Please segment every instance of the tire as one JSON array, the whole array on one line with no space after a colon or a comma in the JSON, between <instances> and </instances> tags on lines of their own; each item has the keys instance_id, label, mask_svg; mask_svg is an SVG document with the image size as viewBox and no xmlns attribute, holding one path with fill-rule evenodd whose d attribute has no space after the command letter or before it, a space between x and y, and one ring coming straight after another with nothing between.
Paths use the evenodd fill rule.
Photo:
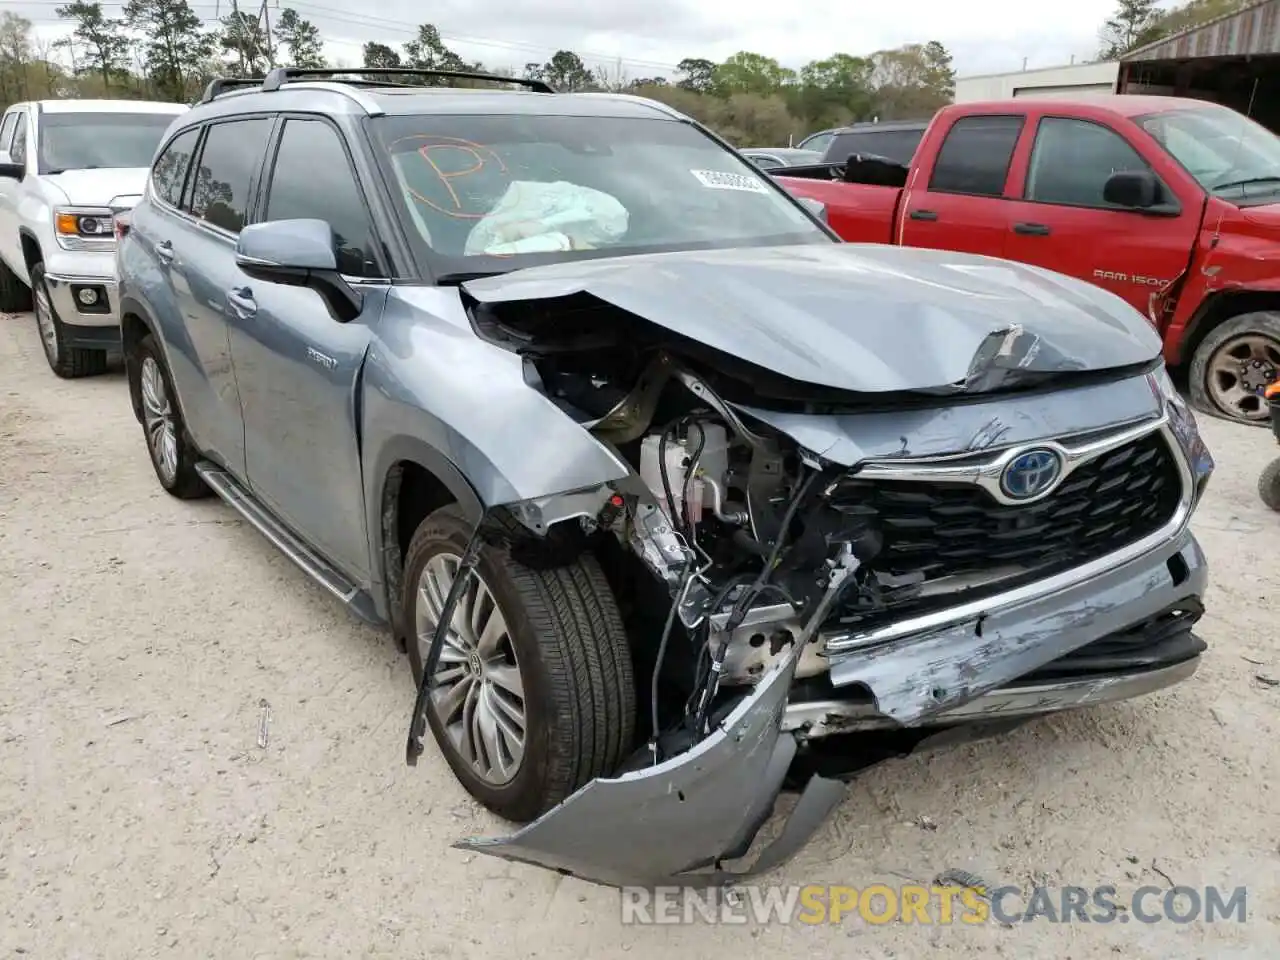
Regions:
<instances>
[{"instance_id":1,"label":"tire","mask_svg":"<svg viewBox=\"0 0 1280 960\"><path fill-rule=\"evenodd\" d=\"M11 313L26 312L32 310L32 300L31 291L4 262L0 259L0 311Z\"/></svg>"},{"instance_id":2,"label":"tire","mask_svg":"<svg viewBox=\"0 0 1280 960\"><path fill-rule=\"evenodd\" d=\"M483 677L456 717L464 722L448 726L433 701L426 709L433 736L457 778L473 797L503 818L521 823L536 818L592 779L615 770L633 745L636 707L630 650L616 601L595 558L586 554L568 566L536 571L513 560L504 547L483 546L469 590L483 585L503 617L507 631L497 654L480 667L473 657L464 672ZM423 614L431 600L419 586L430 564L431 571L462 557L472 530L455 504L427 516L412 537L405 564L403 610L410 634L408 648L415 681L420 683L434 617ZM485 770L487 755L473 763L460 744L474 742L465 735L500 705L518 702L494 678L502 668L509 676L512 662L521 683L524 723L523 756L506 771ZM461 648L477 649L458 631L443 653L436 676L457 675ZM447 584L435 591L440 602L447 593Z\"/></svg>"},{"instance_id":3,"label":"tire","mask_svg":"<svg viewBox=\"0 0 1280 960\"><path fill-rule=\"evenodd\" d=\"M37 263L32 268L31 273L35 315L45 356L52 371L60 378L72 379L103 374L107 369L108 356L106 350L90 349L68 346L66 327L57 314L44 277L43 263Z\"/></svg>"},{"instance_id":4,"label":"tire","mask_svg":"<svg viewBox=\"0 0 1280 960\"><path fill-rule=\"evenodd\" d=\"M1248 389L1254 380L1266 381L1280 374L1280 312L1262 311L1242 315L1229 319L1211 330L1197 347L1191 361L1189 373L1189 389L1193 405L1204 412L1239 423L1261 426L1269 424L1268 406L1258 392L1256 403L1248 399ZM1235 368L1236 382L1246 389L1239 406L1224 402L1221 389L1215 390L1215 383L1229 382L1232 373L1225 372L1227 367ZM1249 368L1243 377L1237 372L1245 369L1246 364Z\"/></svg>"},{"instance_id":5,"label":"tire","mask_svg":"<svg viewBox=\"0 0 1280 960\"><path fill-rule=\"evenodd\" d=\"M1280 457L1271 461L1259 476L1258 485L1258 494L1265 505L1274 511L1280 512Z\"/></svg>"},{"instance_id":6,"label":"tire","mask_svg":"<svg viewBox=\"0 0 1280 960\"><path fill-rule=\"evenodd\" d=\"M136 363L129 365L131 377L136 376L139 382L130 389L136 389L141 400L143 433L152 465L161 486L171 495L180 499L195 499L207 496L212 493L194 469L200 455L188 435L164 359L152 336L146 335L136 347Z\"/></svg>"}]
</instances>

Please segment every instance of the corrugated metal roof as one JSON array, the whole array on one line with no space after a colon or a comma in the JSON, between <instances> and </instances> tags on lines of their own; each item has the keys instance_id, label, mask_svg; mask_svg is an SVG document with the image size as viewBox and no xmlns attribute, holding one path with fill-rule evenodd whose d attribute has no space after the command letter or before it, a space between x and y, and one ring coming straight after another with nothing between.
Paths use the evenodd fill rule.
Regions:
<instances>
[{"instance_id":1,"label":"corrugated metal roof","mask_svg":"<svg viewBox=\"0 0 1280 960\"><path fill-rule=\"evenodd\" d=\"M1235 13L1226 15L1132 51L1121 58L1122 62L1186 59L1201 57L1243 56L1249 54L1280 53L1280 0L1258 0L1260 1Z\"/></svg>"}]
</instances>

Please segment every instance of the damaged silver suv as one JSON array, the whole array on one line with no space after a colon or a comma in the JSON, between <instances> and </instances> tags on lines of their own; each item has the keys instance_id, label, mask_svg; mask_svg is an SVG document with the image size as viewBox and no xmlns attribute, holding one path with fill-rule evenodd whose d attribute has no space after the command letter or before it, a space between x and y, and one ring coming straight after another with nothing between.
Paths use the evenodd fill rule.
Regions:
<instances>
[{"instance_id":1,"label":"damaged silver suv","mask_svg":"<svg viewBox=\"0 0 1280 960\"><path fill-rule=\"evenodd\" d=\"M537 82L415 71L323 72L283 69L260 81L219 81L169 132L117 250L129 392L160 484L178 498L216 493L361 618L388 626L405 645L420 686L407 748L412 763L429 731L463 786L496 813L528 824L509 838L462 840L463 846L609 883L723 880L776 865L802 844L842 795L841 781L887 738L901 749L1051 711L1138 696L1191 676L1205 646L1195 635L1207 567L1187 524L1214 466L1160 361L1161 342L1144 317L1109 292L1039 268L951 252L843 244L815 216L705 129L660 104L620 95L559 95ZM785 831L748 865L747 854L789 773L804 788Z\"/></svg>"}]
</instances>

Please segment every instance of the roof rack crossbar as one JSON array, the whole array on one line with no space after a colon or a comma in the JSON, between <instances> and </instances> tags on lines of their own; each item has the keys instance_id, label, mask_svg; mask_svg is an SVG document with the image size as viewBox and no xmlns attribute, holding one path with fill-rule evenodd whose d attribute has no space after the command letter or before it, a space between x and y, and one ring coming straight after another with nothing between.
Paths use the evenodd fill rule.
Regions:
<instances>
[{"instance_id":1,"label":"roof rack crossbar","mask_svg":"<svg viewBox=\"0 0 1280 960\"><path fill-rule=\"evenodd\" d=\"M314 68L280 67L270 71L265 80L261 80L261 87L264 92L277 90L289 81L311 79L328 79L342 82L341 78L348 75L422 77L436 77L452 79L480 80L493 82L515 84L540 93L556 93L555 89L549 84L541 80L475 72L408 67L380 68Z\"/></svg>"},{"instance_id":2,"label":"roof rack crossbar","mask_svg":"<svg viewBox=\"0 0 1280 960\"><path fill-rule=\"evenodd\" d=\"M205 89L199 103L207 103L224 93L237 88L261 86L264 82L264 77L233 78L229 76L212 80Z\"/></svg>"}]
</instances>

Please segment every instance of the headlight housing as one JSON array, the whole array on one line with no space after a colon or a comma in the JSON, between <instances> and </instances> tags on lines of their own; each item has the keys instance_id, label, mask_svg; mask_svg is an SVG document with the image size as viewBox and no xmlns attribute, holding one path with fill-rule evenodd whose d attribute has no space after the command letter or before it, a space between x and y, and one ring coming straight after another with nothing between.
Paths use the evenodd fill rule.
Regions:
<instances>
[{"instance_id":1,"label":"headlight housing","mask_svg":"<svg viewBox=\"0 0 1280 960\"><path fill-rule=\"evenodd\" d=\"M109 248L114 245L114 212L108 208L66 207L54 210L54 228L57 241L65 250L99 250Z\"/></svg>"},{"instance_id":2,"label":"headlight housing","mask_svg":"<svg viewBox=\"0 0 1280 960\"><path fill-rule=\"evenodd\" d=\"M1215 466L1214 461L1200 434L1194 413L1184 398L1179 394L1170 377L1165 366L1162 362L1158 369L1147 377L1151 388L1161 402L1172 429L1186 458L1193 477L1196 501L1202 496Z\"/></svg>"}]
</instances>

